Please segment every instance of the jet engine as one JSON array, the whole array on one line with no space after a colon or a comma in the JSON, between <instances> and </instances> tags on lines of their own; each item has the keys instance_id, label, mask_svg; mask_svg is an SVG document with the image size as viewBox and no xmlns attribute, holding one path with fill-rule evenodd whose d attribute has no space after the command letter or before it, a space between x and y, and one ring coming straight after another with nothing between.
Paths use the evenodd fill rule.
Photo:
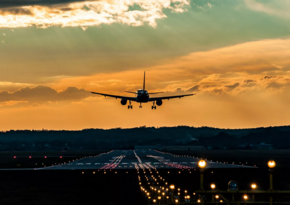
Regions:
<instances>
[{"instance_id":1,"label":"jet engine","mask_svg":"<svg viewBox=\"0 0 290 205\"><path fill-rule=\"evenodd\" d=\"M159 107L160 106L162 105L162 100L160 99L156 101L156 103Z\"/></svg>"},{"instance_id":2,"label":"jet engine","mask_svg":"<svg viewBox=\"0 0 290 205\"><path fill-rule=\"evenodd\" d=\"M121 103L122 105L126 105L127 103L127 99L123 99L125 98L121 99Z\"/></svg>"}]
</instances>

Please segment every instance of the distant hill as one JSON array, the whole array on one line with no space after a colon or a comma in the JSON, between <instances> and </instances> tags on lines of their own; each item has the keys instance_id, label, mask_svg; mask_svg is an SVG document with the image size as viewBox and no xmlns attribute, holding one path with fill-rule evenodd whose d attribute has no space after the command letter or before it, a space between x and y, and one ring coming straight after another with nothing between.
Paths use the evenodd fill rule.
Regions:
<instances>
[{"instance_id":1,"label":"distant hill","mask_svg":"<svg viewBox=\"0 0 290 205\"><path fill-rule=\"evenodd\" d=\"M290 126L260 128L244 129L222 129L207 127L198 127L179 126L177 127L163 127L159 128L149 127L142 127L126 129L117 128L105 130L103 129L87 129L76 131L69 131L63 130L59 131L49 130L13 130L5 132L0 132L0 150L49 150L72 149L78 150L83 149L133 149L134 145L202 145L209 149L252 149L256 145L261 143L272 144L274 149L286 149L290 148Z\"/></svg>"}]
</instances>

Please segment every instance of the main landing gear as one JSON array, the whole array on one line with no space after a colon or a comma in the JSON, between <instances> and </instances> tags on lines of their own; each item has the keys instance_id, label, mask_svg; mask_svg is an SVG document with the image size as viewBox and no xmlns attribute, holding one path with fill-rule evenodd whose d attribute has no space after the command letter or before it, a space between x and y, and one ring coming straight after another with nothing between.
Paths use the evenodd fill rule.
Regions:
<instances>
[{"instance_id":1,"label":"main landing gear","mask_svg":"<svg viewBox=\"0 0 290 205\"><path fill-rule=\"evenodd\" d=\"M156 109L155 101L153 101L153 104L151 108L153 109L151 110Z\"/></svg>"},{"instance_id":2,"label":"main landing gear","mask_svg":"<svg viewBox=\"0 0 290 205\"><path fill-rule=\"evenodd\" d=\"M128 109L132 109L133 108L131 104L131 101L129 101Z\"/></svg>"}]
</instances>

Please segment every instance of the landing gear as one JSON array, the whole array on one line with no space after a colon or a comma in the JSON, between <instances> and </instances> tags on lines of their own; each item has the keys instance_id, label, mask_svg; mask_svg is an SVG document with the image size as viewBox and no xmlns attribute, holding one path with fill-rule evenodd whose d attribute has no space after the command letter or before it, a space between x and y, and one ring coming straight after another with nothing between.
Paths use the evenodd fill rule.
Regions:
<instances>
[{"instance_id":1,"label":"landing gear","mask_svg":"<svg viewBox=\"0 0 290 205\"><path fill-rule=\"evenodd\" d=\"M132 109L131 101L129 101L128 109Z\"/></svg>"},{"instance_id":2,"label":"landing gear","mask_svg":"<svg viewBox=\"0 0 290 205\"><path fill-rule=\"evenodd\" d=\"M141 102L139 108L142 108L142 105Z\"/></svg>"},{"instance_id":3,"label":"landing gear","mask_svg":"<svg viewBox=\"0 0 290 205\"><path fill-rule=\"evenodd\" d=\"M156 109L155 101L153 101L153 104L151 108L153 109L151 110Z\"/></svg>"}]
</instances>

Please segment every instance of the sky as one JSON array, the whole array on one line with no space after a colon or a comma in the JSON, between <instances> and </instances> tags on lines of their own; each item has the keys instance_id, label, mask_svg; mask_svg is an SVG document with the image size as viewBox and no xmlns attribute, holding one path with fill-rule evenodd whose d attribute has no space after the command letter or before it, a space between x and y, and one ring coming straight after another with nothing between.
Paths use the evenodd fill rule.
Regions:
<instances>
[{"instance_id":1,"label":"sky","mask_svg":"<svg viewBox=\"0 0 290 205\"><path fill-rule=\"evenodd\" d=\"M290 2L283 0L115 0L1 0L0 5L0 130L21 129L39 129L76 130L88 128L124 128L144 126L152 127L187 125L197 127L204 126L224 128L245 128L290 125L290 57ZM151 110L152 103L143 104L142 110L137 103L133 103L133 109L128 110L126 106L122 106L119 99L92 95L89 91L128 96L135 96L123 91L135 91L142 88L144 70L146 73L146 89L150 92L165 92L161 96L195 93L196 95L179 99L165 100L162 105L155 110Z\"/></svg>"}]
</instances>

